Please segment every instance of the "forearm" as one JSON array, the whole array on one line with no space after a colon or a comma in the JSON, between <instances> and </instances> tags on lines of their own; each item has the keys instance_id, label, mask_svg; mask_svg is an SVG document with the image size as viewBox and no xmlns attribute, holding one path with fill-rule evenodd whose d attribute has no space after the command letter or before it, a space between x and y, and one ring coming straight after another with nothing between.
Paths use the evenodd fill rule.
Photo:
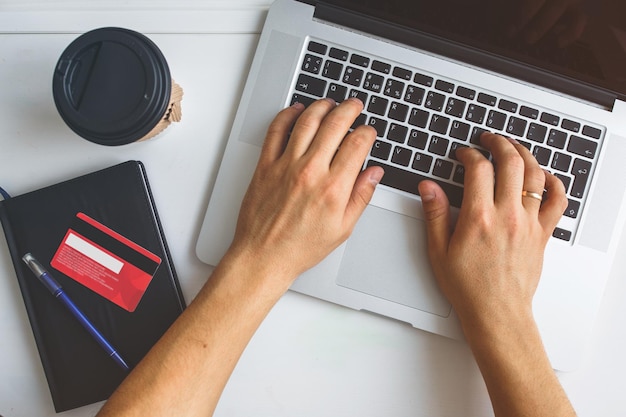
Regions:
<instances>
[{"instance_id":1,"label":"forearm","mask_svg":"<svg viewBox=\"0 0 626 417\"><path fill-rule=\"evenodd\" d=\"M98 416L211 416L226 383L239 358L254 333L271 308L287 288L268 284L271 272L239 256L227 256L218 266L205 286L188 308L123 383L103 408ZM280 280L273 276L276 282L286 282L289 280Z\"/></svg>"},{"instance_id":2,"label":"forearm","mask_svg":"<svg viewBox=\"0 0 626 417\"><path fill-rule=\"evenodd\" d=\"M552 368L544 349L539 333L531 313L520 315L499 323L497 319L490 319L488 323L481 323L474 321L470 324L464 324L465 332L488 389L496 416L517 417L525 416L540 417L544 416L557 417L570 417L576 415Z\"/></svg>"}]
</instances>

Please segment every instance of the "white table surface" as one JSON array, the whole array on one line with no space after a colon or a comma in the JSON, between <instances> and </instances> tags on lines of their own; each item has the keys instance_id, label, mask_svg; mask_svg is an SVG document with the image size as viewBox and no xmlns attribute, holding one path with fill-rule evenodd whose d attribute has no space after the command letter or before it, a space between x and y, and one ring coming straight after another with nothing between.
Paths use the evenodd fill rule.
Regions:
<instances>
[{"instance_id":1,"label":"white table surface","mask_svg":"<svg viewBox=\"0 0 626 417\"><path fill-rule=\"evenodd\" d=\"M139 159L145 163L186 300L191 301L212 270L194 257L195 242L239 98L270 0L194 1L56 1L0 0L0 186L15 195L130 159ZM284 296L255 335L232 376L216 412L216 416L382 416L475 417L493 415L482 379L466 344L432 335L393 321L343 308L291 292ZM145 33L159 45L168 60L174 78L185 90L182 122L169 128L165 134L147 142L111 148L89 143L73 134L58 116L51 95L51 75L59 54L80 32L107 25L128 27ZM626 416L625 382L626 318L626 255L614 264L589 354L579 371L558 375L580 416ZM47 417L55 414L4 238L0 238L0 417ZM60 414L64 416L93 416L102 404L96 404ZM626 254L626 232L619 253Z\"/></svg>"}]
</instances>

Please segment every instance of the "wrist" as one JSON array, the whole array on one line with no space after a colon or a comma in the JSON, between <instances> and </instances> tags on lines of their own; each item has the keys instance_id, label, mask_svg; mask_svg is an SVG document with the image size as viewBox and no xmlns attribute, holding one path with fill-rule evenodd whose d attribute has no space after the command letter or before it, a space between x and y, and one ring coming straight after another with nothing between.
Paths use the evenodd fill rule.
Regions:
<instances>
[{"instance_id":1,"label":"wrist","mask_svg":"<svg viewBox=\"0 0 626 417\"><path fill-rule=\"evenodd\" d=\"M211 279L222 280L227 280L230 288L235 291L251 292L258 296L276 301L287 291L297 275L284 266L280 261L250 250L231 247L219 263Z\"/></svg>"}]
</instances>

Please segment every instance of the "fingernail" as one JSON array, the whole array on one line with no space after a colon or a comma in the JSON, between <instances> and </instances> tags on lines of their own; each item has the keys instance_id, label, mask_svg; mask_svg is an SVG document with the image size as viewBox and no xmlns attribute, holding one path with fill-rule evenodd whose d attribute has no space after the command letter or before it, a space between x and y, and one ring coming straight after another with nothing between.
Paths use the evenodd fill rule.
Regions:
<instances>
[{"instance_id":1,"label":"fingernail","mask_svg":"<svg viewBox=\"0 0 626 417\"><path fill-rule=\"evenodd\" d=\"M297 102L295 102L291 107L295 109L303 109L305 107L303 103Z\"/></svg>"},{"instance_id":2,"label":"fingernail","mask_svg":"<svg viewBox=\"0 0 626 417\"><path fill-rule=\"evenodd\" d=\"M436 197L436 195L434 191L431 187L428 187L426 191L425 189L423 193L422 190L423 187L419 187L419 191L422 202L426 202L427 203L433 201Z\"/></svg>"},{"instance_id":3,"label":"fingernail","mask_svg":"<svg viewBox=\"0 0 626 417\"><path fill-rule=\"evenodd\" d=\"M369 179L371 183L375 186L379 184L381 180L384 175L384 170L380 169L375 169L370 175Z\"/></svg>"},{"instance_id":4,"label":"fingernail","mask_svg":"<svg viewBox=\"0 0 626 417\"><path fill-rule=\"evenodd\" d=\"M436 196L434 192L429 191L420 195L422 200L422 201L427 203L432 201L435 200Z\"/></svg>"}]
</instances>

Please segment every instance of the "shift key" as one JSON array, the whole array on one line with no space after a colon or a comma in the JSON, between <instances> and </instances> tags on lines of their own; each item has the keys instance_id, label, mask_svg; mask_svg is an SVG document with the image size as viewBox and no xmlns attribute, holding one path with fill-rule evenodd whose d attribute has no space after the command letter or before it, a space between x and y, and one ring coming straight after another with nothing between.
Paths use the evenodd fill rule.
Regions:
<instances>
[{"instance_id":1,"label":"shift key","mask_svg":"<svg viewBox=\"0 0 626 417\"><path fill-rule=\"evenodd\" d=\"M590 162L580 159L576 159L572 167L572 174L574 175L574 179L572 187L570 194L574 197L579 198L583 198L586 187L588 181L590 177L592 164Z\"/></svg>"}]
</instances>

